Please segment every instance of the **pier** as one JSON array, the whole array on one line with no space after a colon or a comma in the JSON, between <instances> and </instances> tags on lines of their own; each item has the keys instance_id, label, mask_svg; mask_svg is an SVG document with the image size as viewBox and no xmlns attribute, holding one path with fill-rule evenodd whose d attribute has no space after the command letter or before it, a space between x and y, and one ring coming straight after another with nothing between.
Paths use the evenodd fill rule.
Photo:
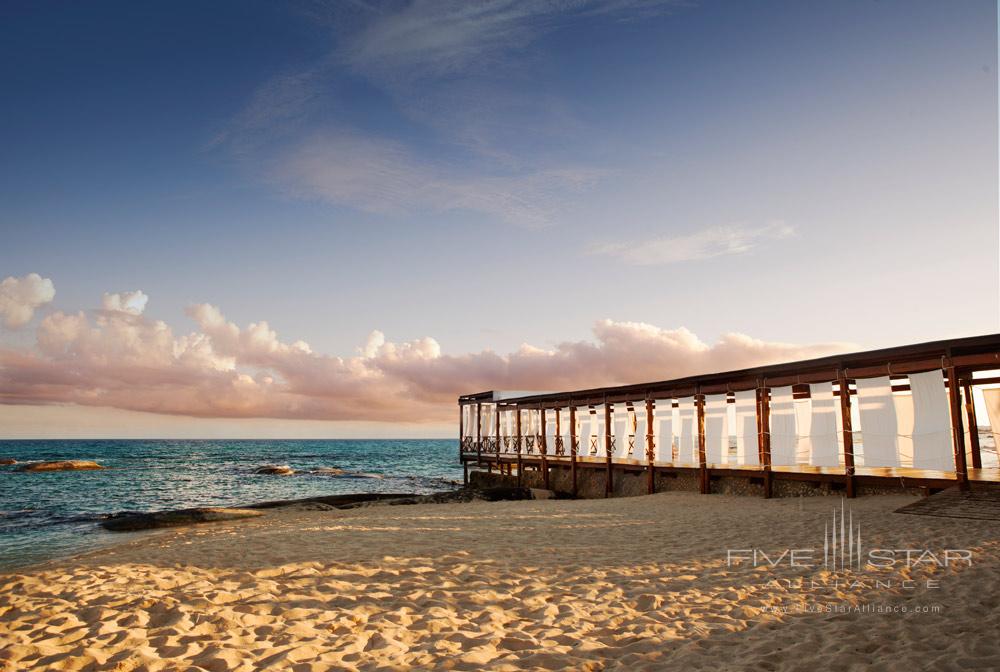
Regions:
<instances>
[{"instance_id":1,"label":"pier","mask_svg":"<svg viewBox=\"0 0 1000 672\"><path fill-rule=\"evenodd\" d=\"M1000 333L889 348L655 382L551 393L489 391L460 396L460 458L467 482L504 480L521 485L550 488L581 497L633 495L676 489L767 496L838 493L851 497L871 492L919 490L929 493L955 486L966 491L976 482L1000 482L995 442L982 446L979 423L988 420L995 437L1000 417L977 418L977 401L999 417L1000 410Z\"/></svg>"}]
</instances>

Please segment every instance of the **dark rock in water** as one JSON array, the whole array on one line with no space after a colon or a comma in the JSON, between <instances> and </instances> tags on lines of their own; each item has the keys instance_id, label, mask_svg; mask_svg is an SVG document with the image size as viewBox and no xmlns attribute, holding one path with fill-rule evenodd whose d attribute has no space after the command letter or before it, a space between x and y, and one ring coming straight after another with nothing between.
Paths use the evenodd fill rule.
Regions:
<instances>
[{"instance_id":1,"label":"dark rock in water","mask_svg":"<svg viewBox=\"0 0 1000 672\"><path fill-rule=\"evenodd\" d=\"M17 463L17 460L13 458L0 458L0 465L6 466L7 465L12 465Z\"/></svg>"},{"instance_id":2,"label":"dark rock in water","mask_svg":"<svg viewBox=\"0 0 1000 672\"><path fill-rule=\"evenodd\" d=\"M81 460L66 460L64 461L52 461L28 463L18 468L19 471L30 472L64 471L87 470L95 470L106 469L101 465L93 461Z\"/></svg>"},{"instance_id":3,"label":"dark rock in water","mask_svg":"<svg viewBox=\"0 0 1000 672\"><path fill-rule=\"evenodd\" d=\"M170 511L147 513L124 513L116 514L101 522L101 526L110 531L131 531L180 526L203 523L224 521L263 516L261 511L248 509L203 507Z\"/></svg>"},{"instance_id":4,"label":"dark rock in water","mask_svg":"<svg viewBox=\"0 0 1000 672\"><path fill-rule=\"evenodd\" d=\"M295 506L301 504L318 503L336 508L347 508L360 503L383 500L403 498L413 496L406 493L349 493L351 494L329 495L289 500L281 500L264 502L253 504L246 508L263 509Z\"/></svg>"},{"instance_id":5,"label":"dark rock in water","mask_svg":"<svg viewBox=\"0 0 1000 672\"><path fill-rule=\"evenodd\" d=\"M510 487L497 487L481 489L468 488L425 495L416 495L343 505L336 508L351 508L383 504L390 505L400 505L442 503L460 503L478 501L488 501L486 502L558 498L558 494L550 490Z\"/></svg>"},{"instance_id":6,"label":"dark rock in water","mask_svg":"<svg viewBox=\"0 0 1000 672\"><path fill-rule=\"evenodd\" d=\"M312 474L324 475L337 476L345 475L349 473L342 469L329 467L325 467L323 468L319 468L308 472Z\"/></svg>"},{"instance_id":7,"label":"dark rock in water","mask_svg":"<svg viewBox=\"0 0 1000 672\"><path fill-rule=\"evenodd\" d=\"M294 470L289 465L266 465L255 469L254 474L280 475L290 475L294 474Z\"/></svg>"},{"instance_id":8,"label":"dark rock in water","mask_svg":"<svg viewBox=\"0 0 1000 672\"><path fill-rule=\"evenodd\" d=\"M384 478L381 474L377 474L361 472L353 472L338 468L328 467L322 467L309 472L310 474L352 478L367 478L380 479Z\"/></svg>"}]
</instances>

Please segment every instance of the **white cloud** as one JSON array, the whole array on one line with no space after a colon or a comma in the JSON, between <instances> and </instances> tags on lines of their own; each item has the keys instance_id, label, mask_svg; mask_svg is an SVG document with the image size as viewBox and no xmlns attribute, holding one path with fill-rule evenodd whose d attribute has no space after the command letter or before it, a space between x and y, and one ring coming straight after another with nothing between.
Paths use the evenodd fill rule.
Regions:
<instances>
[{"instance_id":1,"label":"white cloud","mask_svg":"<svg viewBox=\"0 0 1000 672\"><path fill-rule=\"evenodd\" d=\"M744 254L765 243L789 238L795 234L795 228L779 220L755 228L740 224L712 227L694 233L671 237L661 237L648 240L600 244L591 247L590 253L612 256L634 265L662 265L688 261L694 261L729 255Z\"/></svg>"},{"instance_id":2,"label":"white cloud","mask_svg":"<svg viewBox=\"0 0 1000 672\"><path fill-rule=\"evenodd\" d=\"M317 3L309 12L328 21L332 31L329 54L296 71L282 73L261 84L245 108L212 144L229 150L291 195L389 216L460 211L519 226L536 227L554 223L604 172L577 158L589 143L581 141L581 124L570 107L550 92L524 88L523 50L541 35L589 15L600 14L623 20L664 12L679 4L676 0L487 0L471 3L458 0L389 2ZM343 114L342 94L359 75L383 92L388 105L428 132L425 139L451 146L448 153L367 131Z\"/></svg>"},{"instance_id":3,"label":"white cloud","mask_svg":"<svg viewBox=\"0 0 1000 672\"><path fill-rule=\"evenodd\" d=\"M351 36L341 51L342 58L368 76L391 80L406 77L451 75L473 67L494 65L501 55L523 49L538 37L581 15L604 14L626 19L668 11L679 4L676 0L488 0L470 3L462 0L418 0L410 3L379 3L372 19L364 29Z\"/></svg>"},{"instance_id":4,"label":"white cloud","mask_svg":"<svg viewBox=\"0 0 1000 672\"><path fill-rule=\"evenodd\" d=\"M102 300L102 310L109 311L122 312L134 315L139 315L143 313L149 297L139 290L119 293L104 293Z\"/></svg>"},{"instance_id":5,"label":"white cloud","mask_svg":"<svg viewBox=\"0 0 1000 672\"><path fill-rule=\"evenodd\" d=\"M410 214L416 211L444 212L461 211L485 214L514 225L525 227L538 227L552 223L560 206L571 194L594 182L600 171L578 168L540 170L514 175L470 176L435 162L421 161L400 144L347 133L333 133L313 137L285 154L272 171L271 178L298 197L313 198L378 214Z\"/></svg>"},{"instance_id":6,"label":"white cloud","mask_svg":"<svg viewBox=\"0 0 1000 672\"><path fill-rule=\"evenodd\" d=\"M52 301L55 295L55 289L52 281L35 273L31 273L20 278L11 276L4 279L0 284L0 318L7 329L17 329L28 323L32 318L36 309Z\"/></svg>"},{"instance_id":7,"label":"white cloud","mask_svg":"<svg viewBox=\"0 0 1000 672\"><path fill-rule=\"evenodd\" d=\"M686 328L664 329L649 324L603 320L596 322L591 339L561 343L548 350L526 344L506 355L488 351L460 354L445 354L435 339L427 337L407 342L391 342L380 331L373 331L354 356L345 357L316 353L304 341L284 342L265 320L242 327L230 321L214 306L199 303L187 311L197 324L196 331L180 335L164 322L123 310L68 313L57 311L42 320L37 329L37 345L30 349L0 348L0 366L5 384L0 403L32 404L69 403L192 417L253 418L409 422L447 422L453 418L456 396L485 389L569 389L648 381L813 357L846 350L845 344L798 345L760 341L738 333L725 334L714 344L706 343Z\"/></svg>"}]
</instances>

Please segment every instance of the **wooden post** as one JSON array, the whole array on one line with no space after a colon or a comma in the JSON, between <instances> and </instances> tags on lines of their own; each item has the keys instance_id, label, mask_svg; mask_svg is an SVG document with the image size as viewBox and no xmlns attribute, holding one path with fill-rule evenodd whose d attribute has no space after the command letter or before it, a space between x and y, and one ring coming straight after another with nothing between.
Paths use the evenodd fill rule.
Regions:
<instances>
[{"instance_id":1,"label":"wooden post","mask_svg":"<svg viewBox=\"0 0 1000 672\"><path fill-rule=\"evenodd\" d=\"M606 481L605 496L610 497L613 492L612 474L613 470L612 463L612 449L611 445L612 439L612 435L611 404L605 401L604 405L605 423L605 430L604 443L606 454Z\"/></svg>"},{"instance_id":2,"label":"wooden post","mask_svg":"<svg viewBox=\"0 0 1000 672\"><path fill-rule=\"evenodd\" d=\"M977 469L982 469L980 441L974 401L973 389L970 379L966 378L962 384L965 400L965 407L970 435L970 446L971 452L972 468Z\"/></svg>"},{"instance_id":3,"label":"wooden post","mask_svg":"<svg viewBox=\"0 0 1000 672\"><path fill-rule=\"evenodd\" d=\"M576 407L570 404L569 409L571 465L571 492L573 497L577 497L577 465L578 443L578 438L576 434Z\"/></svg>"},{"instance_id":4,"label":"wooden post","mask_svg":"<svg viewBox=\"0 0 1000 672\"><path fill-rule=\"evenodd\" d=\"M840 390L840 403L842 418L842 428L844 448L845 472L845 485L847 497L852 498L856 496L855 489L855 461L853 441L853 430L851 414L851 405L849 383L845 370L838 370L838 382Z\"/></svg>"},{"instance_id":5,"label":"wooden post","mask_svg":"<svg viewBox=\"0 0 1000 672\"><path fill-rule=\"evenodd\" d=\"M707 471L706 446L705 425L705 395L701 394L700 389L696 395L698 442L699 475L700 491L701 494L708 494L709 490L709 481Z\"/></svg>"},{"instance_id":6,"label":"wooden post","mask_svg":"<svg viewBox=\"0 0 1000 672\"><path fill-rule=\"evenodd\" d=\"M540 431L539 448L541 456L541 461L543 480L543 487L549 490L549 473L547 459L546 415L546 409L543 407L539 409L539 425Z\"/></svg>"},{"instance_id":7,"label":"wooden post","mask_svg":"<svg viewBox=\"0 0 1000 672\"><path fill-rule=\"evenodd\" d=\"M476 409L476 442L477 464L477 469L481 464L481 444L482 440L481 431L481 416L482 406L481 402L477 402Z\"/></svg>"},{"instance_id":8,"label":"wooden post","mask_svg":"<svg viewBox=\"0 0 1000 672\"><path fill-rule=\"evenodd\" d=\"M960 490L969 490L962 413L961 397L957 375L954 365L946 368L949 392L956 472L956 478Z\"/></svg>"},{"instance_id":9,"label":"wooden post","mask_svg":"<svg viewBox=\"0 0 1000 672\"><path fill-rule=\"evenodd\" d=\"M654 457L655 453L653 425L654 419L654 403L652 399L647 399L645 403L646 415L646 426L647 430L646 437L646 449L648 464L648 494L655 494L655 474Z\"/></svg>"},{"instance_id":10,"label":"wooden post","mask_svg":"<svg viewBox=\"0 0 1000 672\"><path fill-rule=\"evenodd\" d=\"M464 438L464 407L460 402L459 407L460 412L459 415L459 455L460 461L464 463L464 458L463 454L464 448L463 444Z\"/></svg>"},{"instance_id":11,"label":"wooden post","mask_svg":"<svg viewBox=\"0 0 1000 672\"><path fill-rule=\"evenodd\" d=\"M554 408L555 416L555 432L554 439L555 443L554 450L554 454L559 455L565 455L565 447L562 443L561 426L561 408ZM562 451L559 450L561 446Z\"/></svg>"},{"instance_id":12,"label":"wooden post","mask_svg":"<svg viewBox=\"0 0 1000 672\"><path fill-rule=\"evenodd\" d=\"M522 487L522 452L521 448L522 442L521 411L519 406L515 406L515 439L516 451L517 473L517 486Z\"/></svg>"},{"instance_id":13,"label":"wooden post","mask_svg":"<svg viewBox=\"0 0 1000 672\"><path fill-rule=\"evenodd\" d=\"M758 385L759 405L758 403L759 450L764 482L764 498L771 498L773 493L773 478L771 456L770 417L770 409L769 390L766 385L766 380L761 380Z\"/></svg>"},{"instance_id":14,"label":"wooden post","mask_svg":"<svg viewBox=\"0 0 1000 672\"><path fill-rule=\"evenodd\" d=\"M501 442L500 433L500 408L498 404L494 404L494 425L495 447L495 452L493 458L496 462L499 471L502 473L502 469L500 465L500 446ZM492 462L487 462L488 471L492 472Z\"/></svg>"}]
</instances>

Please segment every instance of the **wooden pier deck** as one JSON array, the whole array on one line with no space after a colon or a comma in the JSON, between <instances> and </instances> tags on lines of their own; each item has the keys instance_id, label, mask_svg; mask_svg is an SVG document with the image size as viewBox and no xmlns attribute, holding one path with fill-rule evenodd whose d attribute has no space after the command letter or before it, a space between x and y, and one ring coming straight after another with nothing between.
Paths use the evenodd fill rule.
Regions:
<instances>
[{"instance_id":1,"label":"wooden pier deck","mask_svg":"<svg viewBox=\"0 0 1000 672\"><path fill-rule=\"evenodd\" d=\"M579 472L601 469L605 474L605 496L613 495L615 474L644 474L652 493L660 476L679 475L696 478L700 492L711 493L715 480L738 477L762 483L763 496L770 497L776 480L824 483L852 498L859 488L922 488L927 494L954 487L967 492L973 483L1000 483L1000 467L984 467L974 400L975 390L1000 383L1000 334L949 340L658 382L557 393L511 395L492 391L460 397L460 459L468 476L469 466L516 476L519 483L524 473L539 472L546 486L552 469L570 469L573 495ZM932 470L901 466L871 466L857 463L856 435L864 436L864 427L854 428L860 391L857 380L880 377L892 394L910 394L910 375L940 371L941 399L945 435L952 435L943 449L953 469ZM794 391L794 400L811 399L810 386L822 382L837 401L839 465L819 466L810 464L778 465L772 458L772 398L775 388ZM734 464L732 454L721 463L713 463L706 448L706 400L729 404L751 392L751 423L756 419L755 457L746 464ZM653 429L655 408L673 406L675 415L679 400L695 404L684 408L694 415L695 460L680 463L659 461ZM625 458L612 421L613 413L626 413L634 429L639 418L647 432L629 435ZM581 415L600 423L602 435L578 436ZM679 451L675 442L672 455L676 458ZM483 423L484 409L491 421Z\"/></svg>"}]
</instances>

